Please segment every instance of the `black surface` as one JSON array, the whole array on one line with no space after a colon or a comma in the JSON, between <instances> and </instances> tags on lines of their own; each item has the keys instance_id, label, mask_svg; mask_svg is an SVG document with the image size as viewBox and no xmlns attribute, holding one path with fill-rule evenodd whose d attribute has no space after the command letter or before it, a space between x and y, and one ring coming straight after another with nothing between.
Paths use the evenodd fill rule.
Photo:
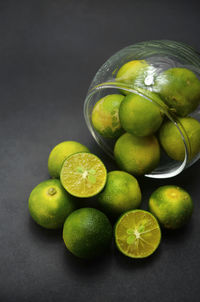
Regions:
<instances>
[{"instance_id":1,"label":"black surface","mask_svg":"<svg viewBox=\"0 0 200 302\"><path fill-rule=\"evenodd\" d=\"M82 112L83 103L90 81L101 64L116 51L128 45L141 41L153 39L170 39L186 42L200 50L199 1L118 1L55 0L25 1L0 0L0 137L1 141L0 156L0 183L1 187L0 212L0 301L117 301L199 301L200 289L199 285L200 247L199 235L200 225L199 179L200 175L198 163L174 179L161 181L148 179L140 179L143 195L142 208L146 209L148 198L152 191L160 185L174 183L182 186L191 193L195 206L193 217L188 226L177 232L163 234L162 244L154 256L142 261L133 261L119 254L114 247L101 259L89 263L77 259L70 255L63 244L60 232L46 231L35 224L29 216L27 201L31 190L40 182L48 178L47 165L48 154L53 146L64 140L76 140L85 144L105 161L109 169L114 168L112 163L102 153L93 140L86 127Z\"/></svg>"}]
</instances>

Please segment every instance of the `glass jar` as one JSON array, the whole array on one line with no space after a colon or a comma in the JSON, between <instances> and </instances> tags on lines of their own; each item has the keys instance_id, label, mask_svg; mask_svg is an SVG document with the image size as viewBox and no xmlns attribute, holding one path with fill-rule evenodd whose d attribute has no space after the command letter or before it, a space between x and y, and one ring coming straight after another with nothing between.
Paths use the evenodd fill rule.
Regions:
<instances>
[{"instance_id":1,"label":"glass jar","mask_svg":"<svg viewBox=\"0 0 200 302\"><path fill-rule=\"evenodd\" d=\"M118 91L127 91L144 97L148 102L152 102L160 107L169 120L171 120L177 128L184 144L185 154L184 159L181 161L174 160L162 153L160 163L158 167L150 173L149 173L144 176L155 178L167 178L175 176L182 172L183 170L192 165L200 158L200 152L190 161L190 143L187 134L175 113L174 115L173 109L158 103L151 93L152 89L148 86L150 82L147 78L146 87L142 87L139 85L132 85L120 82L116 77L116 75L120 67L126 63L133 60L145 60L153 67L154 73L159 74L164 70L174 67L184 67L194 72L196 76L200 79L200 54L191 47L179 42L164 40L159 41L151 41L141 42L127 47L121 50L108 59L97 72L92 81L87 94L84 104L84 114L87 125L92 135L101 148L113 159L114 158L113 153L114 145L116 140L112 139L107 139L101 136L93 127L91 119L92 110L97 101L108 94L117 93L121 93ZM200 106L189 115L200 121Z\"/></svg>"}]
</instances>

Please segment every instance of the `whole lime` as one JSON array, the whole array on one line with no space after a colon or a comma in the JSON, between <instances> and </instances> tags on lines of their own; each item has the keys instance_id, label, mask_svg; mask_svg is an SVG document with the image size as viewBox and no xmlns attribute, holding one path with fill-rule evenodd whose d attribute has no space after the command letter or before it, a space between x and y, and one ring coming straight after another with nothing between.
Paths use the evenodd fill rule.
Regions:
<instances>
[{"instance_id":1,"label":"whole lime","mask_svg":"<svg viewBox=\"0 0 200 302\"><path fill-rule=\"evenodd\" d=\"M163 227L169 229L176 229L181 227L188 221L191 216L193 209L193 203L191 198L189 194L183 189L177 186L171 185L163 186L159 187L156 191L154 191L149 200L149 208L152 213L158 220Z\"/></svg>"},{"instance_id":2,"label":"whole lime","mask_svg":"<svg viewBox=\"0 0 200 302\"><path fill-rule=\"evenodd\" d=\"M128 133L125 133L118 139L115 145L114 150L114 155L117 163L121 169L134 175L143 175L150 172L156 168L159 163L160 157L160 149L159 144L155 136L138 137Z\"/></svg>"},{"instance_id":3,"label":"whole lime","mask_svg":"<svg viewBox=\"0 0 200 302\"><path fill-rule=\"evenodd\" d=\"M124 96L119 94L112 94L104 97L97 102L94 107L92 113L92 123L96 131L106 138L115 138L121 135L123 132L119 119L119 107L121 103L124 98Z\"/></svg>"},{"instance_id":4,"label":"whole lime","mask_svg":"<svg viewBox=\"0 0 200 302\"><path fill-rule=\"evenodd\" d=\"M133 94L129 94L131 95L126 96L122 102L120 106L119 112L120 122L124 130L128 132L137 136L147 136L152 134L157 131L161 124L163 120L163 116L158 106L150 101L139 95Z\"/></svg>"},{"instance_id":5,"label":"whole lime","mask_svg":"<svg viewBox=\"0 0 200 302\"><path fill-rule=\"evenodd\" d=\"M182 161L184 160L185 154L185 149L183 140L180 133L178 129L172 121L166 121L161 127L159 133L159 139L162 146L168 155L170 157L175 160ZM185 131L187 136L187 140L189 143L189 147L190 152L189 157L190 160L194 158L200 151L200 123L195 119L191 117L186 117L182 118L179 118L179 121Z\"/></svg>"},{"instance_id":6,"label":"whole lime","mask_svg":"<svg viewBox=\"0 0 200 302\"><path fill-rule=\"evenodd\" d=\"M114 216L117 216L122 213L131 209L134 209L139 207L141 203L141 191L138 182L135 177L126 172L120 171L113 171L108 173L107 177L107 181L104 190L99 194L98 198L98 202L103 211Z\"/></svg>"},{"instance_id":7,"label":"whole lime","mask_svg":"<svg viewBox=\"0 0 200 302\"><path fill-rule=\"evenodd\" d=\"M200 103L200 81L197 77L191 70L184 68L171 68L158 75L153 88L155 92L159 93L161 97L170 108L173 108L178 115L183 117L194 111Z\"/></svg>"},{"instance_id":8,"label":"whole lime","mask_svg":"<svg viewBox=\"0 0 200 302\"><path fill-rule=\"evenodd\" d=\"M66 158L72 154L79 152L89 152L89 149L85 146L78 142L74 141L64 141L55 146L52 150L49 156L48 161L48 171L52 178L58 178L60 177L60 173L62 166L63 163Z\"/></svg>"},{"instance_id":9,"label":"whole lime","mask_svg":"<svg viewBox=\"0 0 200 302\"><path fill-rule=\"evenodd\" d=\"M121 83L125 83L131 85L129 86L134 86L135 81L137 80L137 82L143 82L144 74L149 65L148 64L145 60L133 60L124 64L118 71L116 76L116 80ZM130 93L130 92L123 90L121 90L122 93L126 95ZM140 79L141 77L142 79L142 80Z\"/></svg>"},{"instance_id":10,"label":"whole lime","mask_svg":"<svg viewBox=\"0 0 200 302\"><path fill-rule=\"evenodd\" d=\"M69 251L76 256L82 258L92 258L97 256L103 253L111 242L112 236L112 227L110 222L103 212L93 208L82 208L75 211L70 215L69 215L64 224L63 233L63 239L66 246Z\"/></svg>"},{"instance_id":11,"label":"whole lime","mask_svg":"<svg viewBox=\"0 0 200 302\"><path fill-rule=\"evenodd\" d=\"M29 199L29 210L32 217L35 221L37 223L44 228L53 229L61 228L66 218L72 211L76 209L76 203L75 199L68 194L61 185L59 180L55 179L50 179L43 182L36 186L31 193Z\"/></svg>"}]
</instances>

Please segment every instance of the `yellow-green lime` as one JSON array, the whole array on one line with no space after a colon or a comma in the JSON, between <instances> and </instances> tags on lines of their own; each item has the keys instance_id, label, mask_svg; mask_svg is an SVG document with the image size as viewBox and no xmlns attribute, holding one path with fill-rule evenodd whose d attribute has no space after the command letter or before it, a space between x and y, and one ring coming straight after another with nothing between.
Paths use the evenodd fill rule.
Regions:
<instances>
[{"instance_id":1,"label":"yellow-green lime","mask_svg":"<svg viewBox=\"0 0 200 302\"><path fill-rule=\"evenodd\" d=\"M64 141L55 146L52 150L49 156L48 161L48 171L52 178L58 178L60 177L60 173L62 166L63 163L66 158L72 154L79 152L89 152L89 149L85 146L78 142L74 141Z\"/></svg>"},{"instance_id":2,"label":"yellow-green lime","mask_svg":"<svg viewBox=\"0 0 200 302\"><path fill-rule=\"evenodd\" d=\"M123 254L129 257L134 258L144 258L150 256L158 247L160 243L161 237L161 231L158 223L155 217L150 213L146 211L142 210L132 210L123 214L119 219L116 224L115 229L115 241L118 248Z\"/></svg>"},{"instance_id":3,"label":"yellow-green lime","mask_svg":"<svg viewBox=\"0 0 200 302\"><path fill-rule=\"evenodd\" d=\"M135 209L139 207L141 203L141 191L138 182L135 177L126 172L120 171L113 171L108 173L107 177L107 181L104 190L99 194L98 198L98 202L102 210L109 214L114 215L112 216L117 216L122 213L131 209Z\"/></svg>"},{"instance_id":4,"label":"yellow-green lime","mask_svg":"<svg viewBox=\"0 0 200 302\"><path fill-rule=\"evenodd\" d=\"M50 179L43 182L36 186L31 193L29 199L29 210L32 217L35 221L37 223L44 228L53 229L61 228L66 218L70 213L76 209L76 202L74 198L67 193L61 185L59 179Z\"/></svg>"},{"instance_id":5,"label":"yellow-green lime","mask_svg":"<svg viewBox=\"0 0 200 302\"><path fill-rule=\"evenodd\" d=\"M179 131L175 125L172 121L166 121L161 127L159 133L159 139L162 146L165 151L168 155L170 157L175 160L179 161L183 161L185 156L185 149L183 140ZM189 142L189 146L188 150L190 151L189 158L190 160L194 158L200 151L200 123L195 119L191 117L186 117L182 118L179 118L179 121L185 131L187 136L186 139L186 143Z\"/></svg>"},{"instance_id":6,"label":"yellow-green lime","mask_svg":"<svg viewBox=\"0 0 200 302\"><path fill-rule=\"evenodd\" d=\"M82 258L92 258L98 256L104 252L108 247L111 242L112 236L112 227L110 222L104 213L96 209L92 208L82 208L75 211L70 215L69 215L64 224L63 233L63 239L66 246L69 251L76 256Z\"/></svg>"},{"instance_id":7,"label":"yellow-green lime","mask_svg":"<svg viewBox=\"0 0 200 302\"><path fill-rule=\"evenodd\" d=\"M163 227L169 229L176 229L181 227L188 221L191 216L193 209L193 202L189 194L183 189L177 186L171 185L167 185L169 186L164 186L160 187L155 191L154 191L149 200L149 209L155 216Z\"/></svg>"},{"instance_id":8,"label":"yellow-green lime","mask_svg":"<svg viewBox=\"0 0 200 302\"><path fill-rule=\"evenodd\" d=\"M60 179L62 184L66 191L67 191L73 196L86 198L87 197L91 197L97 194L102 190L105 185L107 177L107 172L105 167L103 163L96 155L90 153L84 152L80 152L82 153L77 153L73 154L67 158L64 162L61 170Z\"/></svg>"},{"instance_id":9,"label":"yellow-green lime","mask_svg":"<svg viewBox=\"0 0 200 302\"><path fill-rule=\"evenodd\" d=\"M159 93L161 97L170 108L173 108L178 115L183 117L194 111L200 103L200 81L197 77L191 70L184 68L171 68L158 75L155 81L155 84L153 88L155 92Z\"/></svg>"},{"instance_id":10,"label":"yellow-green lime","mask_svg":"<svg viewBox=\"0 0 200 302\"><path fill-rule=\"evenodd\" d=\"M119 94L111 94L104 97L97 102L94 107L92 113L92 123L96 131L106 138L115 138L121 135L123 132L119 119L119 107L121 103L124 98L124 96Z\"/></svg>"},{"instance_id":11,"label":"yellow-green lime","mask_svg":"<svg viewBox=\"0 0 200 302\"><path fill-rule=\"evenodd\" d=\"M139 95L133 94L129 94L131 95L126 96L122 102L120 106L119 112L120 122L122 126L125 131L137 136L147 136L152 134L157 131L161 124L163 120L163 116L158 106L152 102Z\"/></svg>"},{"instance_id":12,"label":"yellow-green lime","mask_svg":"<svg viewBox=\"0 0 200 302\"><path fill-rule=\"evenodd\" d=\"M142 81L143 83L144 74L149 65L145 60L133 60L124 64L119 70L116 76L116 80L121 83L124 83L130 85L130 87L133 87L136 80L139 82ZM130 92L123 90L121 90L122 93L126 95L130 93ZM142 80L139 79L142 78Z\"/></svg>"},{"instance_id":13,"label":"yellow-green lime","mask_svg":"<svg viewBox=\"0 0 200 302\"><path fill-rule=\"evenodd\" d=\"M160 149L158 141L155 136L138 137L128 133L125 133L118 139L115 145L114 150L114 155L117 163L120 168L125 171L134 175L143 175L152 171L158 166L160 158Z\"/></svg>"}]
</instances>

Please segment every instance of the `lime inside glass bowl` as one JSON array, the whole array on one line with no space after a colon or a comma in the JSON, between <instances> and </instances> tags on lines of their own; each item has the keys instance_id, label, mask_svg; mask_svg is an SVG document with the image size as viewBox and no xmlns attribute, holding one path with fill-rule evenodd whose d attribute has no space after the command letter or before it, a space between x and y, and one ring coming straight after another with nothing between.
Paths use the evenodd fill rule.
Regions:
<instances>
[{"instance_id":1,"label":"lime inside glass bowl","mask_svg":"<svg viewBox=\"0 0 200 302\"><path fill-rule=\"evenodd\" d=\"M167 120L171 121L178 131L180 135L184 148L184 158L178 161L171 158L161 149L161 156L159 166L149 173L146 173L145 176L155 178L169 178L177 175L187 168L195 163L200 157L200 151L191 159L191 143L187 133L179 118L172 107L167 106L165 102L160 102L156 95L153 84L155 79L164 72L172 68L185 68L194 73L196 77L200 80L200 54L191 47L185 44L173 41L163 40L159 41L151 41L141 42L127 47L114 54L112 57L107 60L97 72L90 85L84 104L84 114L87 126L95 140L109 157L114 158L113 152L116 139L112 139L106 138L99 134L95 129L92 122L92 111L95 105L99 100L107 95L123 93L125 95L132 93L142 96L147 102L151 102L158 106ZM132 84L130 82L122 81L117 75L120 68L125 64L134 60L145 60L150 67L148 72L142 82L136 81ZM200 105L188 115L200 122Z\"/></svg>"}]
</instances>

